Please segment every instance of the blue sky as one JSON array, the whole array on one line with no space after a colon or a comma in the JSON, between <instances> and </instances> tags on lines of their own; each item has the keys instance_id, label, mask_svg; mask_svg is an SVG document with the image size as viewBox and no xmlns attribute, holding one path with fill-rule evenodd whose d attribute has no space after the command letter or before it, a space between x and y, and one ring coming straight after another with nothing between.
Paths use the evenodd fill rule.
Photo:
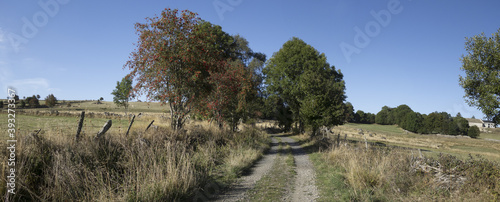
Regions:
<instances>
[{"instance_id":1,"label":"blue sky","mask_svg":"<svg viewBox=\"0 0 500 202\"><path fill-rule=\"evenodd\" d=\"M229 34L239 34L246 38L254 51L263 52L269 57L281 48L282 44L293 37L300 38L327 56L328 62L343 72L346 83L347 100L353 104L356 110L377 113L384 105L395 107L401 104L407 104L415 111L427 114L436 111L445 111L454 115L458 112L467 117L473 116L482 117L481 112L472 107L468 107L463 98L464 92L458 83L458 76L462 74L460 58L464 51L465 38L484 32L488 37L500 27L500 1L434 1L412 0L342 1L278 1L216 0L108 1L42 0L36 1L0 1L0 84L5 98L7 86L15 86L21 96L39 94L44 97L52 92L58 99L96 99L103 96L107 100L112 100L111 92L118 81L129 72L122 68L138 41L133 25L159 13L165 8L187 9L198 13L200 18L219 25ZM343 51L342 47L351 47Z\"/></svg>"}]
</instances>

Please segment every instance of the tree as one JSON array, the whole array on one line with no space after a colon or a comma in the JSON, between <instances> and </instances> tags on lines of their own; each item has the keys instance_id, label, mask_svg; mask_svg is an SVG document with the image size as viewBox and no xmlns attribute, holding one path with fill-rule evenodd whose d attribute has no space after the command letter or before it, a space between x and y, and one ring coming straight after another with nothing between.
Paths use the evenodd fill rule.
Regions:
<instances>
[{"instance_id":1,"label":"tree","mask_svg":"<svg viewBox=\"0 0 500 202\"><path fill-rule=\"evenodd\" d=\"M104 99L105 98L101 97L100 96L99 101L103 101Z\"/></svg>"},{"instance_id":2,"label":"tree","mask_svg":"<svg viewBox=\"0 0 500 202\"><path fill-rule=\"evenodd\" d=\"M311 126L314 134L319 127L323 125L328 126L342 124L344 120L344 114L345 86L342 73L327 63L326 56L315 49L300 39L295 37L285 43L279 51L275 53L268 61L263 71L265 76L266 90L269 95L278 96L283 102L284 108L289 108L293 115L293 119L296 125L300 124L300 131L303 131L305 125Z\"/></svg>"},{"instance_id":3,"label":"tree","mask_svg":"<svg viewBox=\"0 0 500 202\"><path fill-rule=\"evenodd\" d=\"M178 10L164 9L160 17L146 18L147 23L137 23L135 27L139 35L138 48L131 55L131 59L124 66L132 70L128 76L138 81L133 90L134 94L146 94L147 98L169 104L171 116L171 125L174 130L181 129L192 111L196 111L202 115L216 117L218 112L221 117L226 116L221 111L216 112L229 101L218 102L222 99L239 99L243 96L235 97L221 96L221 91L215 90L227 84L218 82L231 81L232 85L239 82L233 82L228 78L217 78L217 76L226 76L232 73L238 72L240 68L231 61L231 47L234 41L233 37L222 31L220 26L213 25L200 19L195 13L186 10L179 12Z\"/></svg>"},{"instance_id":4,"label":"tree","mask_svg":"<svg viewBox=\"0 0 500 202\"><path fill-rule=\"evenodd\" d=\"M4 102L0 100L0 108L3 108L4 103L2 103Z\"/></svg>"},{"instance_id":5,"label":"tree","mask_svg":"<svg viewBox=\"0 0 500 202\"><path fill-rule=\"evenodd\" d=\"M365 123L366 121L366 116L364 112L365 111L359 110L357 110L354 116L354 122L357 123Z\"/></svg>"},{"instance_id":6,"label":"tree","mask_svg":"<svg viewBox=\"0 0 500 202\"><path fill-rule=\"evenodd\" d=\"M465 89L465 99L470 106L475 106L483 112L487 118L498 124L500 123L500 87L500 64L500 29L498 29L496 33L492 34L492 37L486 37L484 33L470 38L466 37L465 48L467 55L461 57L462 66L461 69L465 71L466 76L464 77L460 76L460 85Z\"/></svg>"},{"instance_id":7,"label":"tree","mask_svg":"<svg viewBox=\"0 0 500 202\"><path fill-rule=\"evenodd\" d=\"M353 122L354 120L355 115L354 111L354 107L353 106L350 102L346 102L345 104L345 108L344 111L345 111L344 115L345 117L344 122Z\"/></svg>"},{"instance_id":8,"label":"tree","mask_svg":"<svg viewBox=\"0 0 500 202\"><path fill-rule=\"evenodd\" d=\"M384 125L388 125L387 120L389 114L388 107L386 106L384 106L381 111L380 111L376 114L376 118L375 121L377 124Z\"/></svg>"},{"instance_id":9,"label":"tree","mask_svg":"<svg viewBox=\"0 0 500 202\"><path fill-rule=\"evenodd\" d=\"M45 99L45 103L48 107L52 107L55 106L56 102L57 104L57 100L56 98L53 94L49 94Z\"/></svg>"},{"instance_id":10,"label":"tree","mask_svg":"<svg viewBox=\"0 0 500 202\"><path fill-rule=\"evenodd\" d=\"M402 128L409 131L416 133L421 133L423 132L422 127L423 129L424 120L421 114L419 113L413 112L409 112L411 113L407 113L404 118L403 125L401 125Z\"/></svg>"},{"instance_id":11,"label":"tree","mask_svg":"<svg viewBox=\"0 0 500 202\"><path fill-rule=\"evenodd\" d=\"M469 127L469 123L468 122L465 118L457 116L453 120L455 124L458 128L458 134L460 135L464 135L464 136L468 134Z\"/></svg>"},{"instance_id":12,"label":"tree","mask_svg":"<svg viewBox=\"0 0 500 202\"><path fill-rule=\"evenodd\" d=\"M127 111L128 107L128 102L131 98L130 94L132 89L132 79L131 79L127 77L123 77L121 81L117 81L117 84L115 89L114 89L111 94L115 97L113 97L113 102L119 107L123 106Z\"/></svg>"},{"instance_id":13,"label":"tree","mask_svg":"<svg viewBox=\"0 0 500 202\"><path fill-rule=\"evenodd\" d=\"M37 99L40 99L41 97L38 93L36 96Z\"/></svg>"},{"instance_id":14,"label":"tree","mask_svg":"<svg viewBox=\"0 0 500 202\"><path fill-rule=\"evenodd\" d=\"M26 107L26 103L25 100L20 100L19 104L19 108L25 108Z\"/></svg>"},{"instance_id":15,"label":"tree","mask_svg":"<svg viewBox=\"0 0 500 202\"><path fill-rule=\"evenodd\" d=\"M30 107L32 108L36 108L40 107L39 101L35 95L34 95L31 97L26 98L26 103L29 104Z\"/></svg>"},{"instance_id":16,"label":"tree","mask_svg":"<svg viewBox=\"0 0 500 202\"><path fill-rule=\"evenodd\" d=\"M468 131L468 136L472 137L470 138L475 138L479 137L480 133L480 129L476 126L471 126Z\"/></svg>"}]
</instances>

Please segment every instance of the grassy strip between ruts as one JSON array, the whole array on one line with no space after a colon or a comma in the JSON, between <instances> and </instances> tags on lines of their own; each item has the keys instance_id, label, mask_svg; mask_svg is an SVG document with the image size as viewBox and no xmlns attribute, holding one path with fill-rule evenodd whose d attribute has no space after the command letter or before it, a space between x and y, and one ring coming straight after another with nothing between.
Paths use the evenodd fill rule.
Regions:
<instances>
[{"instance_id":1,"label":"grassy strip between ruts","mask_svg":"<svg viewBox=\"0 0 500 202\"><path fill-rule=\"evenodd\" d=\"M281 201L288 194L290 195L292 192L294 183L292 183L295 176L295 172L294 170L295 164L293 155L291 149L290 145L286 144L285 147L280 138L278 138L279 142L278 155L270 171L258 181L253 189L249 191L246 200L253 201Z\"/></svg>"}]
</instances>

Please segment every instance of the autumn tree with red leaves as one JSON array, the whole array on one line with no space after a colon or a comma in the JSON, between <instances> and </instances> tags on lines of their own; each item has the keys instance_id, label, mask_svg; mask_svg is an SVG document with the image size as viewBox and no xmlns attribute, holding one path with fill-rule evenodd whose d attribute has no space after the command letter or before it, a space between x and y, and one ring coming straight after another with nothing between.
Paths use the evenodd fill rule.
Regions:
<instances>
[{"instance_id":1,"label":"autumn tree with red leaves","mask_svg":"<svg viewBox=\"0 0 500 202\"><path fill-rule=\"evenodd\" d=\"M252 63L255 67L249 68L246 63L252 58L258 58L265 61L265 55L258 53L254 53L248 48L246 40L240 36L233 37L222 31L221 27L202 20L195 13L185 10L180 12L177 10L165 9L160 17L146 18L147 23L137 23L135 27L139 37L137 49L131 53L131 57L124 67L132 70L127 76L137 81L132 93L139 95L144 94L151 100L169 104L171 116L171 125L174 130L181 129L189 115L193 111L217 122L221 128L224 122L229 123L231 129L235 130L241 118L248 113L247 103L256 93L255 72L259 63Z\"/></svg>"},{"instance_id":2,"label":"autumn tree with red leaves","mask_svg":"<svg viewBox=\"0 0 500 202\"><path fill-rule=\"evenodd\" d=\"M164 9L160 17L146 18L147 23L137 23L135 27L139 37L137 49L131 53L130 59L123 68L128 68L132 71L127 76L138 81L132 91L138 95L145 94L148 99L168 103L171 115L171 125L174 130L182 128L189 113L197 107L210 94L211 86L209 79L211 72L219 72L225 65L224 51L218 43L220 37L201 29L204 22L194 13L186 10L179 12L178 10Z\"/></svg>"}]
</instances>

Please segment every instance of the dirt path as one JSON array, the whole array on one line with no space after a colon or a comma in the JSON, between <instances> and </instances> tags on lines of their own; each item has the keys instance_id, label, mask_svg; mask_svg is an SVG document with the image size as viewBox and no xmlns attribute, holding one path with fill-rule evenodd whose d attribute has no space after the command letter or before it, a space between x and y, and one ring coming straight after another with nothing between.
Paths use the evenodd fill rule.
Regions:
<instances>
[{"instance_id":1,"label":"dirt path","mask_svg":"<svg viewBox=\"0 0 500 202\"><path fill-rule=\"evenodd\" d=\"M295 181L295 187L294 191L291 196L291 201L298 202L313 201L319 197L319 193L315 184L315 173L314 168L307 154L297 142L291 138L287 137L281 137L282 141L288 143L292 148L292 152L294 156L296 167L296 171L297 175Z\"/></svg>"},{"instance_id":2,"label":"dirt path","mask_svg":"<svg viewBox=\"0 0 500 202\"><path fill-rule=\"evenodd\" d=\"M303 202L308 201L315 201L315 199L319 197L319 193L315 184L315 173L314 168L306 152L302 148L297 141L291 138L282 136L272 136L272 146L269 152L251 168L249 175L241 177L238 183L232 186L229 191L220 195L216 201L245 201L248 191L252 189L261 178L268 173L276 159L278 148L278 140L274 137L280 137L282 142L290 145L292 149L292 153L294 157L296 167L295 168L296 174L294 182L289 182L293 184L293 191L281 199L284 201Z\"/></svg>"},{"instance_id":3,"label":"dirt path","mask_svg":"<svg viewBox=\"0 0 500 202\"><path fill-rule=\"evenodd\" d=\"M253 188L258 180L260 180L271 168L276 158L278 149L278 142L273 136L270 150L258 161L255 164L250 170L249 175L243 176L239 179L237 183L231 187L229 191L220 195L216 200L217 201L231 202L234 201L240 201L244 199L246 195L246 192Z\"/></svg>"}]
</instances>

